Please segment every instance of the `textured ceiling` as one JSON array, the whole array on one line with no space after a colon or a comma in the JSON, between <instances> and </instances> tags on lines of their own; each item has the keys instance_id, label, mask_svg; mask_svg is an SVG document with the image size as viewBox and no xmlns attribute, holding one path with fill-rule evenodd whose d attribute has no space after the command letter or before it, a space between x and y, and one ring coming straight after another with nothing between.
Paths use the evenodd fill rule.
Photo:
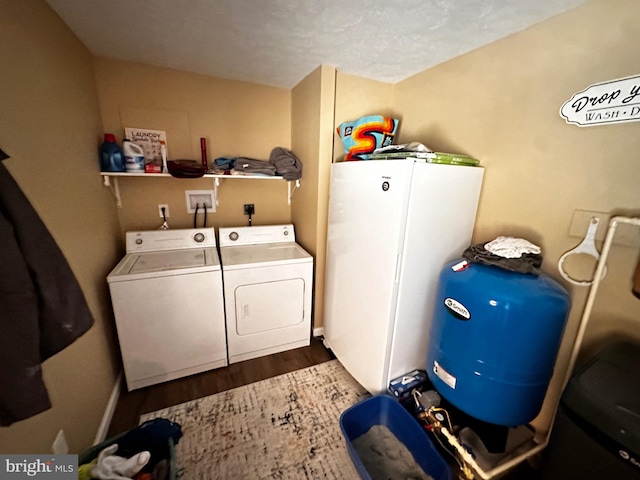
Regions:
<instances>
[{"instance_id":1,"label":"textured ceiling","mask_svg":"<svg viewBox=\"0 0 640 480\"><path fill-rule=\"evenodd\" d=\"M421 71L521 30L588 1L585 0L237 0L46 0L93 54L231 79L287 88L291 88L321 64L333 66L342 72L391 83L395 83Z\"/></svg>"}]
</instances>

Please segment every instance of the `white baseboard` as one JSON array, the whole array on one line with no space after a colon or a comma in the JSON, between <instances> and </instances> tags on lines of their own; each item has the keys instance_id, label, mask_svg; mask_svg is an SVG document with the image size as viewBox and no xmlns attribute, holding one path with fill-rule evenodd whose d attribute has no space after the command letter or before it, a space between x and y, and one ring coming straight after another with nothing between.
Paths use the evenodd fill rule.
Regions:
<instances>
[{"instance_id":1,"label":"white baseboard","mask_svg":"<svg viewBox=\"0 0 640 480\"><path fill-rule=\"evenodd\" d=\"M324 335L324 331L323 327L313 328L313 336L316 337L320 337Z\"/></svg>"},{"instance_id":2,"label":"white baseboard","mask_svg":"<svg viewBox=\"0 0 640 480\"><path fill-rule=\"evenodd\" d=\"M101 422L94 440L94 445L101 443L105 440L120 395L122 383L123 374L121 370L115 382Z\"/></svg>"}]
</instances>

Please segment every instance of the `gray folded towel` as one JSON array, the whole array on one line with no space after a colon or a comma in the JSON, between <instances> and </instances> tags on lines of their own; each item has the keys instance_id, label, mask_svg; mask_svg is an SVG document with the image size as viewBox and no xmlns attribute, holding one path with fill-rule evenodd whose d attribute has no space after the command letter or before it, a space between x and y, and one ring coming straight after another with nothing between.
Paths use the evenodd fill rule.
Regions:
<instances>
[{"instance_id":1,"label":"gray folded towel","mask_svg":"<svg viewBox=\"0 0 640 480\"><path fill-rule=\"evenodd\" d=\"M237 157L235 163L234 169L239 172L247 174L261 174L270 176L274 176L276 173L276 167L269 162L263 160L259 160L243 157Z\"/></svg>"},{"instance_id":2,"label":"gray folded towel","mask_svg":"<svg viewBox=\"0 0 640 480\"><path fill-rule=\"evenodd\" d=\"M286 180L296 180L301 178L302 174L302 164L295 154L285 148L277 147L271 151L269 162L275 166L276 174L281 175Z\"/></svg>"}]
</instances>

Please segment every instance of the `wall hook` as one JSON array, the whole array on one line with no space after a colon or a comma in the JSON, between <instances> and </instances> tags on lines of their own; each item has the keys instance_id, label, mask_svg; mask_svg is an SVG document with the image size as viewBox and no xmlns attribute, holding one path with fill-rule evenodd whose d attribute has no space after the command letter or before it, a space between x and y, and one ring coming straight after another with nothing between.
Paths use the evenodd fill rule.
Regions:
<instances>
[{"instance_id":1,"label":"wall hook","mask_svg":"<svg viewBox=\"0 0 640 480\"><path fill-rule=\"evenodd\" d=\"M586 281L580 281L570 277L564 269L563 265L567 257L576 254L586 254L594 257L597 263L600 257L600 254L597 249L595 243L595 238L599 223L600 220L596 217L592 217L586 234L584 238L580 244L574 248L564 253L560 258L558 264L559 271L563 278L574 285L583 286L589 286L593 283L593 279ZM602 279L606 274L606 264L602 273Z\"/></svg>"}]
</instances>

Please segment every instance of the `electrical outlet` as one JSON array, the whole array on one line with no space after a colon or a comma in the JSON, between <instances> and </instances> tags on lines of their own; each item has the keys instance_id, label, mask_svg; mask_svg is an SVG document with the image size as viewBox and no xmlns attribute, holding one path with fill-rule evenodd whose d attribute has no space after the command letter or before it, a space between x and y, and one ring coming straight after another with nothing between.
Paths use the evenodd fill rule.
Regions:
<instances>
[{"instance_id":1,"label":"electrical outlet","mask_svg":"<svg viewBox=\"0 0 640 480\"><path fill-rule=\"evenodd\" d=\"M61 429L58 433L52 445L52 454L68 454L69 448L65 437L64 430Z\"/></svg>"},{"instance_id":2,"label":"electrical outlet","mask_svg":"<svg viewBox=\"0 0 640 480\"><path fill-rule=\"evenodd\" d=\"M198 210L198 213L204 213L204 207L206 207L207 212L215 212L215 192L212 190L192 190L185 192L187 209L187 213L195 213L197 206Z\"/></svg>"},{"instance_id":3,"label":"electrical outlet","mask_svg":"<svg viewBox=\"0 0 640 480\"><path fill-rule=\"evenodd\" d=\"M162 218L165 217L170 217L169 208L170 207L166 204L159 204L158 207L159 216ZM163 207L164 209L164 216L163 213Z\"/></svg>"},{"instance_id":4,"label":"electrical outlet","mask_svg":"<svg viewBox=\"0 0 640 480\"><path fill-rule=\"evenodd\" d=\"M255 209L254 204L244 204L244 214L247 215L251 215L255 214Z\"/></svg>"}]
</instances>

